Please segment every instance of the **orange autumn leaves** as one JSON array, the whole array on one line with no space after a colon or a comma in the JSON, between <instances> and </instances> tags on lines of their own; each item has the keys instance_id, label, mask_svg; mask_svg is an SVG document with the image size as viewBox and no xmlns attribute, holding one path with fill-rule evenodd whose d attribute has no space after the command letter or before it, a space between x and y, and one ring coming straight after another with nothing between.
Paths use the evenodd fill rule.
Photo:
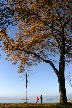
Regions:
<instances>
[{"instance_id":1,"label":"orange autumn leaves","mask_svg":"<svg viewBox=\"0 0 72 108\"><path fill-rule=\"evenodd\" d=\"M68 58L72 56L69 56L71 52L71 48L69 48L69 44L70 46L72 41L68 34L67 29L68 27L71 31L71 26L67 24L66 23L65 28L62 28L66 22L70 17L70 11L65 7L68 1L62 1L62 4L59 0L58 2L54 0L53 1L45 0L27 0L20 2L20 0L11 1L14 3L16 2L18 4L15 4L13 10L15 14L14 15L14 21L17 19L19 22L18 26L17 24L18 30L14 39L12 39L5 33L8 31L1 31L0 34L0 38L3 39L3 45L4 51L5 51L7 55L9 60L11 60L15 65L19 60L21 63L19 67L19 73L21 69L21 73L26 66L30 66L34 65L38 62L42 62L41 61L38 56L35 56L35 53L44 59L50 59L51 57L49 56L55 56L57 53L59 56L61 48L60 50L62 40L62 36L63 32L64 32L65 41L67 45L66 44L66 49ZM59 13L60 8L64 8L66 9L64 13L63 10L59 16L60 11ZM51 60L54 61L54 60L55 59ZM65 30L63 31L61 30Z\"/></svg>"},{"instance_id":2,"label":"orange autumn leaves","mask_svg":"<svg viewBox=\"0 0 72 108\"><path fill-rule=\"evenodd\" d=\"M0 30L0 40L7 39L8 38L7 31L8 30Z\"/></svg>"}]
</instances>

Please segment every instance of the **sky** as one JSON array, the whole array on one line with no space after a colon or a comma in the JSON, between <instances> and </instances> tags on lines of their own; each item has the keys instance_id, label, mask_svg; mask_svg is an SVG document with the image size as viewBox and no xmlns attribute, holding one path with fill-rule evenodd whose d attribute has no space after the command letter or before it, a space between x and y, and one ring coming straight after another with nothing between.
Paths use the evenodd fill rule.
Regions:
<instances>
[{"instance_id":1,"label":"sky","mask_svg":"<svg viewBox=\"0 0 72 108\"><path fill-rule=\"evenodd\" d=\"M27 93L28 97L34 97L42 95L47 97L54 96L59 96L59 88L58 81L57 77L52 68L49 64L43 63L42 63L38 64L38 65L31 68L32 71L30 72L33 74L29 75L28 80L28 84ZM0 54L2 55L0 59L0 97L4 97L17 98L25 98L26 92L26 88L25 81L27 81L19 76L21 76L25 73L19 73L17 72L18 68L18 65L20 64L14 65L12 65L11 61L7 61L6 59L6 55L4 51L0 50ZM66 89L67 95L71 94L72 96L72 89L70 85L69 84L68 80L66 80ZM12 37L14 37L16 32L17 32L16 27L13 27L8 30L8 34ZM65 71L67 77L69 71L71 71L72 73L72 68L71 64L69 67L66 67ZM58 59L56 56L56 60ZM58 66L57 64L56 67Z\"/></svg>"}]
</instances>

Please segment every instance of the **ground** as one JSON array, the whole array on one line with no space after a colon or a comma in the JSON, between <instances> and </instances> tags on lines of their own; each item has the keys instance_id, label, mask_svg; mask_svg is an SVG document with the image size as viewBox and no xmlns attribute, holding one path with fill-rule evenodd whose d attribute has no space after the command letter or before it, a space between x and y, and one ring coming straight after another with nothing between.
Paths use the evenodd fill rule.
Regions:
<instances>
[{"instance_id":1,"label":"ground","mask_svg":"<svg viewBox=\"0 0 72 108\"><path fill-rule=\"evenodd\" d=\"M34 103L17 103L19 104L13 103L14 104L10 103L0 103L0 108L72 108L72 105L62 105L58 103L42 103L44 104L36 103L38 104Z\"/></svg>"}]
</instances>

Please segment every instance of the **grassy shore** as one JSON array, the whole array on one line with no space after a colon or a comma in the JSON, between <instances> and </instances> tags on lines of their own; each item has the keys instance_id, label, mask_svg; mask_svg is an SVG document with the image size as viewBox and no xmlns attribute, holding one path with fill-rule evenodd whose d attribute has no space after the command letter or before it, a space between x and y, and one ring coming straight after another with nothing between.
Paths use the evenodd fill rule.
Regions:
<instances>
[{"instance_id":1,"label":"grassy shore","mask_svg":"<svg viewBox=\"0 0 72 108\"><path fill-rule=\"evenodd\" d=\"M72 105L62 105L58 103L41 103L43 104L37 103L17 103L19 104L13 103L15 104L9 103L0 103L0 108L72 108Z\"/></svg>"}]
</instances>

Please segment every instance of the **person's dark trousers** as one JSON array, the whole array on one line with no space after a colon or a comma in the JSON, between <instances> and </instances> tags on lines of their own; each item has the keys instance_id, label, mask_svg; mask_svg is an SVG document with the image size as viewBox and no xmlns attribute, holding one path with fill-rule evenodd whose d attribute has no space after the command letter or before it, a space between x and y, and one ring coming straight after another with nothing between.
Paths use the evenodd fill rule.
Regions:
<instances>
[{"instance_id":1,"label":"person's dark trousers","mask_svg":"<svg viewBox=\"0 0 72 108\"><path fill-rule=\"evenodd\" d=\"M41 102L42 104L42 95L40 96Z\"/></svg>"}]
</instances>

